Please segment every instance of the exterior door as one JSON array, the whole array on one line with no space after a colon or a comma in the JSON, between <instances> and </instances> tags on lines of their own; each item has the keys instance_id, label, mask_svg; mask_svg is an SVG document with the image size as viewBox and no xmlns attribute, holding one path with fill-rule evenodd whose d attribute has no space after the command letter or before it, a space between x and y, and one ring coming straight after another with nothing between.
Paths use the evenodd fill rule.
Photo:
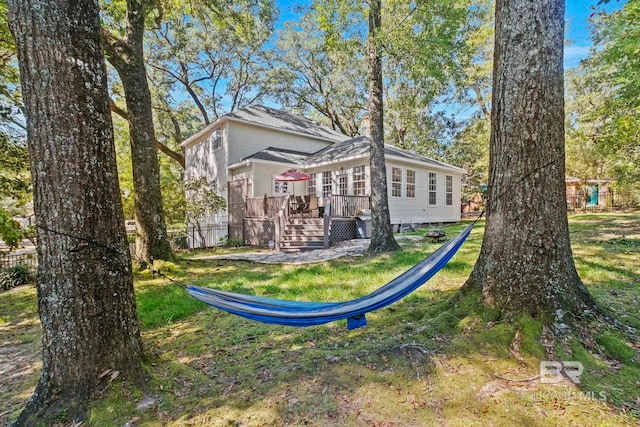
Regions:
<instances>
[{"instance_id":1,"label":"exterior door","mask_svg":"<svg viewBox=\"0 0 640 427\"><path fill-rule=\"evenodd\" d=\"M598 206L599 204L599 187L598 185L594 185L589 188L589 196L587 204L587 206L591 207Z\"/></svg>"}]
</instances>

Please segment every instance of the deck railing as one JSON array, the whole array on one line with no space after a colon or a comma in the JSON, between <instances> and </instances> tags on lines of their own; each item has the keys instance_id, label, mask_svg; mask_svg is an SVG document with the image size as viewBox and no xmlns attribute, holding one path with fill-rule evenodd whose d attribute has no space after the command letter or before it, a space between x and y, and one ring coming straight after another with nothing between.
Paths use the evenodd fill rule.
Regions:
<instances>
[{"instance_id":1,"label":"deck railing","mask_svg":"<svg viewBox=\"0 0 640 427\"><path fill-rule=\"evenodd\" d=\"M246 202L246 217L253 218L272 218L276 216L284 200L288 195L267 197L269 196L254 198L248 198Z\"/></svg>"},{"instance_id":2,"label":"deck railing","mask_svg":"<svg viewBox=\"0 0 640 427\"><path fill-rule=\"evenodd\" d=\"M348 218L356 216L359 211L370 209L370 196L364 196L338 195L332 195L330 203L331 209L331 217L337 217Z\"/></svg>"},{"instance_id":3,"label":"deck railing","mask_svg":"<svg viewBox=\"0 0 640 427\"><path fill-rule=\"evenodd\" d=\"M286 194L281 202L277 212L275 216L274 227L275 225L275 251L280 252L282 238L287 222L288 224L290 211L289 206L289 194Z\"/></svg>"}]
</instances>

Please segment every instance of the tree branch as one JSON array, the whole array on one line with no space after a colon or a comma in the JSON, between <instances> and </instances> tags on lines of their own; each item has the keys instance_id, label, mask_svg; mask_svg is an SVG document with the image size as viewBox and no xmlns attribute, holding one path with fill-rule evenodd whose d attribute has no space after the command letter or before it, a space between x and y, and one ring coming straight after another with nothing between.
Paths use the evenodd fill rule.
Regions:
<instances>
[{"instance_id":1,"label":"tree branch","mask_svg":"<svg viewBox=\"0 0 640 427\"><path fill-rule=\"evenodd\" d=\"M185 159L183 154L175 151L160 142L155 138L154 143L155 147L166 155L171 158L177 162L181 165L184 170L185 166ZM127 111L120 107L109 97L109 104L111 112L116 114L124 119L128 121L129 119ZM174 128L177 124L172 114L169 114L173 123L174 123Z\"/></svg>"}]
</instances>

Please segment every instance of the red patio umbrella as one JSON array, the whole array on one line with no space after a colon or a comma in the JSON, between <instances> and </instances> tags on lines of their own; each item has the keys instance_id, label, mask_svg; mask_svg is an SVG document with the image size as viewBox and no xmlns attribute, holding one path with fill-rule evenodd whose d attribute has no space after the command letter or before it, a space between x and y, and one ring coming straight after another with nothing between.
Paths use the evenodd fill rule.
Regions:
<instances>
[{"instance_id":1,"label":"red patio umbrella","mask_svg":"<svg viewBox=\"0 0 640 427\"><path fill-rule=\"evenodd\" d=\"M275 179L279 181L291 181L289 182L298 181L303 181L310 180L311 176L307 174L296 169L290 169L280 174L275 176Z\"/></svg>"},{"instance_id":2,"label":"red patio umbrella","mask_svg":"<svg viewBox=\"0 0 640 427\"><path fill-rule=\"evenodd\" d=\"M290 182L311 180L311 176L307 174L296 169L290 169L280 174L275 176L275 179L279 181L286 181ZM294 192L295 194L295 189Z\"/></svg>"}]
</instances>

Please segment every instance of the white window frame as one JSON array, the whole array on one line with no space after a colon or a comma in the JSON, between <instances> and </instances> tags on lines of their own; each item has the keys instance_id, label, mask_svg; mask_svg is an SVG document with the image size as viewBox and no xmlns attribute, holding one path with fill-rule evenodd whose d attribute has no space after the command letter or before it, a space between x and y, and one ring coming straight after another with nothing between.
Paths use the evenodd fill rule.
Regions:
<instances>
[{"instance_id":1,"label":"white window frame","mask_svg":"<svg viewBox=\"0 0 640 427\"><path fill-rule=\"evenodd\" d=\"M353 194L356 196L362 196L366 195L366 165L360 165L358 166L354 166L352 169Z\"/></svg>"},{"instance_id":2,"label":"white window frame","mask_svg":"<svg viewBox=\"0 0 640 427\"><path fill-rule=\"evenodd\" d=\"M428 171L428 206L437 206L437 172Z\"/></svg>"},{"instance_id":3,"label":"white window frame","mask_svg":"<svg viewBox=\"0 0 640 427\"><path fill-rule=\"evenodd\" d=\"M273 179L273 193L276 194L285 194L289 193L289 182L287 181L280 181L274 178Z\"/></svg>"},{"instance_id":4,"label":"white window frame","mask_svg":"<svg viewBox=\"0 0 640 427\"><path fill-rule=\"evenodd\" d=\"M348 195L349 191L348 178L348 174L344 173L342 173L337 176L336 189L336 193L339 195Z\"/></svg>"},{"instance_id":5,"label":"white window frame","mask_svg":"<svg viewBox=\"0 0 640 427\"><path fill-rule=\"evenodd\" d=\"M222 137L223 136L221 127L219 128L214 130L211 134L209 138L211 142L213 150L214 151L221 149L223 144Z\"/></svg>"},{"instance_id":6,"label":"white window frame","mask_svg":"<svg viewBox=\"0 0 640 427\"><path fill-rule=\"evenodd\" d=\"M323 171L321 177L322 175L322 194L321 194L323 198L329 197L332 193L333 187L332 171Z\"/></svg>"},{"instance_id":7,"label":"white window frame","mask_svg":"<svg viewBox=\"0 0 640 427\"><path fill-rule=\"evenodd\" d=\"M448 206L453 206L453 176L451 175L445 175L445 205Z\"/></svg>"},{"instance_id":8,"label":"white window frame","mask_svg":"<svg viewBox=\"0 0 640 427\"><path fill-rule=\"evenodd\" d=\"M415 198L416 196L416 170L410 169L406 169L406 185L405 183L406 197L409 198ZM411 175L411 180L410 178Z\"/></svg>"},{"instance_id":9,"label":"white window frame","mask_svg":"<svg viewBox=\"0 0 640 427\"><path fill-rule=\"evenodd\" d=\"M317 195L317 174L311 172L310 177L310 178L307 185L307 193L309 196L316 197Z\"/></svg>"},{"instance_id":10,"label":"white window frame","mask_svg":"<svg viewBox=\"0 0 640 427\"><path fill-rule=\"evenodd\" d=\"M391 197L397 198L402 197L402 187L403 177L402 168L396 167L391 167ZM399 173L399 180L400 181L396 180Z\"/></svg>"}]
</instances>

